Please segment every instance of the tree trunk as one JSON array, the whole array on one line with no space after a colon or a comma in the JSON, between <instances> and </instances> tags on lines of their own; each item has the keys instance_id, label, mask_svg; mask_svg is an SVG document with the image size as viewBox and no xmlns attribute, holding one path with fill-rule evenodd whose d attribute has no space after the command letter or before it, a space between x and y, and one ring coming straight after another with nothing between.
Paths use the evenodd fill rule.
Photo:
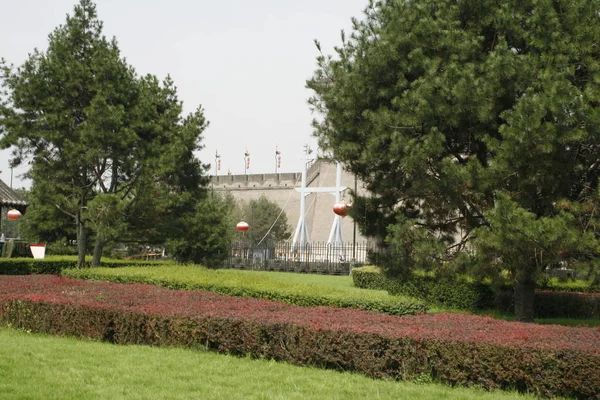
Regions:
<instances>
[{"instance_id":1,"label":"tree trunk","mask_svg":"<svg viewBox=\"0 0 600 400\"><path fill-rule=\"evenodd\" d=\"M95 267L100 265L102 255L104 246L105 246L106 242L97 237L95 241L94 251L93 256L92 263L92 267Z\"/></svg>"},{"instance_id":2,"label":"tree trunk","mask_svg":"<svg viewBox=\"0 0 600 400\"><path fill-rule=\"evenodd\" d=\"M535 274L535 269L531 267L526 267L517 274L514 284L514 289L515 311L516 320L522 322L534 322L534 304L536 283Z\"/></svg>"},{"instance_id":3,"label":"tree trunk","mask_svg":"<svg viewBox=\"0 0 600 400\"><path fill-rule=\"evenodd\" d=\"M87 234L86 229L81 219L81 215L82 214L78 213L76 218L77 230L77 237L78 255L77 268L83 268L85 265L85 260L87 244Z\"/></svg>"}]
</instances>

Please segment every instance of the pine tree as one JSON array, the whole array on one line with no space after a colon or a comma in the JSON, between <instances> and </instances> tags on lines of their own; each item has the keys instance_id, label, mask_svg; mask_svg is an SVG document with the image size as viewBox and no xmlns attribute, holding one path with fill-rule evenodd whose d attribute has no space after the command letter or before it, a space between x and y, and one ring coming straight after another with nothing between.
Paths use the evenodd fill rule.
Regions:
<instances>
[{"instance_id":1,"label":"pine tree","mask_svg":"<svg viewBox=\"0 0 600 400\"><path fill-rule=\"evenodd\" d=\"M184 223L176 225L180 228L171 236L166 245L168 253L180 262L191 262L210 267L217 267L227 258L233 236L233 222L231 208L231 199L221 196L217 193L211 192L200 200L196 201L192 209L182 217Z\"/></svg>"},{"instance_id":2,"label":"pine tree","mask_svg":"<svg viewBox=\"0 0 600 400\"><path fill-rule=\"evenodd\" d=\"M13 147L13 164L29 161L31 165L29 176L41 190L39 200L61 211L65 218L70 218L75 222L79 257L78 265L83 266L90 233L95 237L94 264L98 264L105 244L127 233L138 238L160 229L164 241L168 235L203 194L207 183L206 169L194 155L194 151L199 150L201 135L208 124L200 107L184 119L174 84L169 77L162 83L154 76L139 77L120 55L116 40L107 40L102 33L102 23L98 18L95 5L91 0L81 0L67 20L50 34L48 48L45 52L35 50L21 67L16 69L4 62L1 67L5 99L0 105L0 147ZM148 217L160 213L160 221Z\"/></svg>"},{"instance_id":3,"label":"pine tree","mask_svg":"<svg viewBox=\"0 0 600 400\"><path fill-rule=\"evenodd\" d=\"M322 147L329 149L366 183L371 196L357 199L355 210L368 216L361 229L388 242L400 262L391 269L446 267L470 250L489 260L502 260L515 283L517 319L532 321L534 282L545 262L556 258L562 246L579 244L578 252L595 253L597 246L567 213L554 205L563 200L578 202L595 195L600 171L599 150L600 55L596 46L600 37L599 0L459 0L428 0L406 1L371 1L362 20L354 20L352 34L343 36L335 56L318 56L318 69L308 85L315 93L310 104L323 116L314 123ZM522 229L518 237L541 234L534 240L519 240L518 255L506 239L512 222ZM552 225L568 232L560 241L539 232ZM483 238L497 244L487 246Z\"/></svg>"}]
</instances>

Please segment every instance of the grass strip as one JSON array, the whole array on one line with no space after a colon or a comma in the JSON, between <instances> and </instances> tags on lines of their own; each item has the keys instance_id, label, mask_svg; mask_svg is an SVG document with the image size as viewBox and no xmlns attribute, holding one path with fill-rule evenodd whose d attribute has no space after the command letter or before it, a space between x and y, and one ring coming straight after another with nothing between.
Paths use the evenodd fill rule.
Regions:
<instances>
[{"instance_id":1,"label":"grass strip","mask_svg":"<svg viewBox=\"0 0 600 400\"><path fill-rule=\"evenodd\" d=\"M426 382L425 377L421 384L370 379L361 375L294 366L267 360L256 360L178 348L161 348L145 346L119 346L96 342L28 333L20 330L0 328L0 392L4 400L29 399L143 399L158 398L181 399L322 399L326 400L365 399L440 399L447 398L465 400L527 400L535 397L505 392L487 392L482 390L450 387Z\"/></svg>"},{"instance_id":2,"label":"grass strip","mask_svg":"<svg viewBox=\"0 0 600 400\"><path fill-rule=\"evenodd\" d=\"M135 267L111 268L71 269L62 271L63 276L80 279L121 283L143 283L181 290L202 290L230 296L260 298L302 306L330 306L370 310L393 315L408 315L428 312L428 307L423 301L404 296L391 296L381 290L365 290L353 287L351 277L341 277L250 271L224 270L213 270L197 266L182 266Z\"/></svg>"}]
</instances>

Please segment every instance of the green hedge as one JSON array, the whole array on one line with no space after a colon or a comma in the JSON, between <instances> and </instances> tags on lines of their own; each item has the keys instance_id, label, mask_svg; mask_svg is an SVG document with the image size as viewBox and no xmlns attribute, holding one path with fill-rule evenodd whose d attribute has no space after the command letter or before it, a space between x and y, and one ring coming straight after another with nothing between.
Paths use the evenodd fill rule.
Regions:
<instances>
[{"instance_id":1,"label":"green hedge","mask_svg":"<svg viewBox=\"0 0 600 400\"><path fill-rule=\"evenodd\" d=\"M370 266L361 267L352 269L352 278L355 286L365 289L380 290L387 290L388 285L389 281L381 271L378 267Z\"/></svg>"},{"instance_id":2,"label":"green hedge","mask_svg":"<svg viewBox=\"0 0 600 400\"><path fill-rule=\"evenodd\" d=\"M4 300L0 306L0 320L14 327L39 332L88 338L120 344L181 346L209 348L223 353L272 359L294 364L360 372L372 377L405 380L417 380L423 376L452 385L478 386L490 389L517 389L545 397L562 396L581 399L599 398L600 394L598 378L600 358L595 353L561 349L549 350L463 342L451 339L432 339L396 338L373 333L319 329L287 323L277 323L225 318L217 316L198 318L156 315L69 304L15 300Z\"/></svg>"},{"instance_id":3,"label":"green hedge","mask_svg":"<svg viewBox=\"0 0 600 400\"><path fill-rule=\"evenodd\" d=\"M464 310L490 309L494 307L494 293L490 287L484 284L468 282L461 280L440 279L429 276L414 275L410 280L389 279L375 267L353 268L352 275L354 283L357 287L364 288L386 290L392 295L404 295L414 297L452 308Z\"/></svg>"},{"instance_id":4,"label":"green hedge","mask_svg":"<svg viewBox=\"0 0 600 400\"><path fill-rule=\"evenodd\" d=\"M535 300L535 316L542 318L553 318L557 317L566 318L595 318L600 316L600 294L596 293L578 293L566 292L544 291L536 291Z\"/></svg>"},{"instance_id":5,"label":"green hedge","mask_svg":"<svg viewBox=\"0 0 600 400\"><path fill-rule=\"evenodd\" d=\"M0 258L0 275L18 275L41 274L52 274L59 275L64 268L70 268L74 266L70 260L52 259L47 260L45 259L21 258Z\"/></svg>"},{"instance_id":6,"label":"green hedge","mask_svg":"<svg viewBox=\"0 0 600 400\"><path fill-rule=\"evenodd\" d=\"M495 288L485 284L444 278L438 279L433 277L414 275L410 280L388 279L378 268L372 267L354 268L352 272L354 284L358 287L362 288L386 290L393 295L404 295L411 296L448 307L470 311L494 309L504 312L514 311L513 290L507 286ZM594 293L579 293L564 291L537 290L535 296L535 305L534 316L541 318L596 318L600 316L600 294Z\"/></svg>"},{"instance_id":7,"label":"green hedge","mask_svg":"<svg viewBox=\"0 0 600 400\"><path fill-rule=\"evenodd\" d=\"M77 264L77 258L70 256L52 256L43 259L25 258L0 258L0 275L18 275L41 274L52 274L59 275L62 270L76 268ZM101 262L101 266L109 268L121 268L129 266L163 266L170 263L154 261L137 261L115 260L108 259ZM86 259L86 268L91 267L91 259Z\"/></svg>"},{"instance_id":8,"label":"green hedge","mask_svg":"<svg viewBox=\"0 0 600 400\"><path fill-rule=\"evenodd\" d=\"M62 275L66 277L96 281L106 281L120 283L136 283L149 284L179 290L201 290L230 296L265 299L301 306L332 306L342 308L353 308L374 311L392 315L410 315L426 313L430 308L423 302L413 299L394 298L388 299L376 299L350 296L343 293L337 293L333 290L326 294L317 293L314 288L306 285L290 285L285 287L280 283L275 283L262 280L260 286L253 285L252 282L245 281L243 274L233 283L219 279L219 275L214 272L207 272L211 275L202 279L179 279L174 276L154 275L140 269L140 274L134 274L127 270L115 272L92 269L72 269L63 271ZM188 267L200 271L209 271L204 268L198 267Z\"/></svg>"},{"instance_id":9,"label":"green hedge","mask_svg":"<svg viewBox=\"0 0 600 400\"><path fill-rule=\"evenodd\" d=\"M130 266L145 267L161 266L170 265L177 265L176 261L166 261L162 260L158 261L148 260L130 260L108 259L103 259L100 264L101 267L112 268L122 268ZM91 267L91 260L86 258L86 267Z\"/></svg>"},{"instance_id":10,"label":"green hedge","mask_svg":"<svg viewBox=\"0 0 600 400\"><path fill-rule=\"evenodd\" d=\"M499 304L495 304L495 295L491 288L486 284L468 282L461 280L454 280L447 278L436 278L428 276L414 276L411 280L407 281L395 280L390 280L387 287L388 292L393 295L403 294L418 298L423 299L432 303L442 304L447 307L464 310L478 310L494 308L505 305Z\"/></svg>"}]
</instances>

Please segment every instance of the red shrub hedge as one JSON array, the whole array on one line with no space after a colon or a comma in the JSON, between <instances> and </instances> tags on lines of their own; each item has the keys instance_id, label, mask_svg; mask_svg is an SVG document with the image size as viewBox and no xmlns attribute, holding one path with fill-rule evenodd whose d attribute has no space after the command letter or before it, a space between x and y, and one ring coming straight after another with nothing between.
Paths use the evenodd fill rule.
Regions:
<instances>
[{"instance_id":1,"label":"red shrub hedge","mask_svg":"<svg viewBox=\"0 0 600 400\"><path fill-rule=\"evenodd\" d=\"M207 346L224 352L273 358L298 364L359 371L371 376L409 379L427 373L437 380L451 384L478 385L488 388L514 388L545 396L563 396L591 398L600 396L600 328L575 328L515 323L470 315L444 314L396 317L357 310L320 307L306 308L263 300L231 297L200 291L177 291L141 284L126 285L103 282L80 281L51 276L0 276L0 320L15 326L50 333L89 337L120 343L163 345Z\"/></svg>"}]
</instances>

